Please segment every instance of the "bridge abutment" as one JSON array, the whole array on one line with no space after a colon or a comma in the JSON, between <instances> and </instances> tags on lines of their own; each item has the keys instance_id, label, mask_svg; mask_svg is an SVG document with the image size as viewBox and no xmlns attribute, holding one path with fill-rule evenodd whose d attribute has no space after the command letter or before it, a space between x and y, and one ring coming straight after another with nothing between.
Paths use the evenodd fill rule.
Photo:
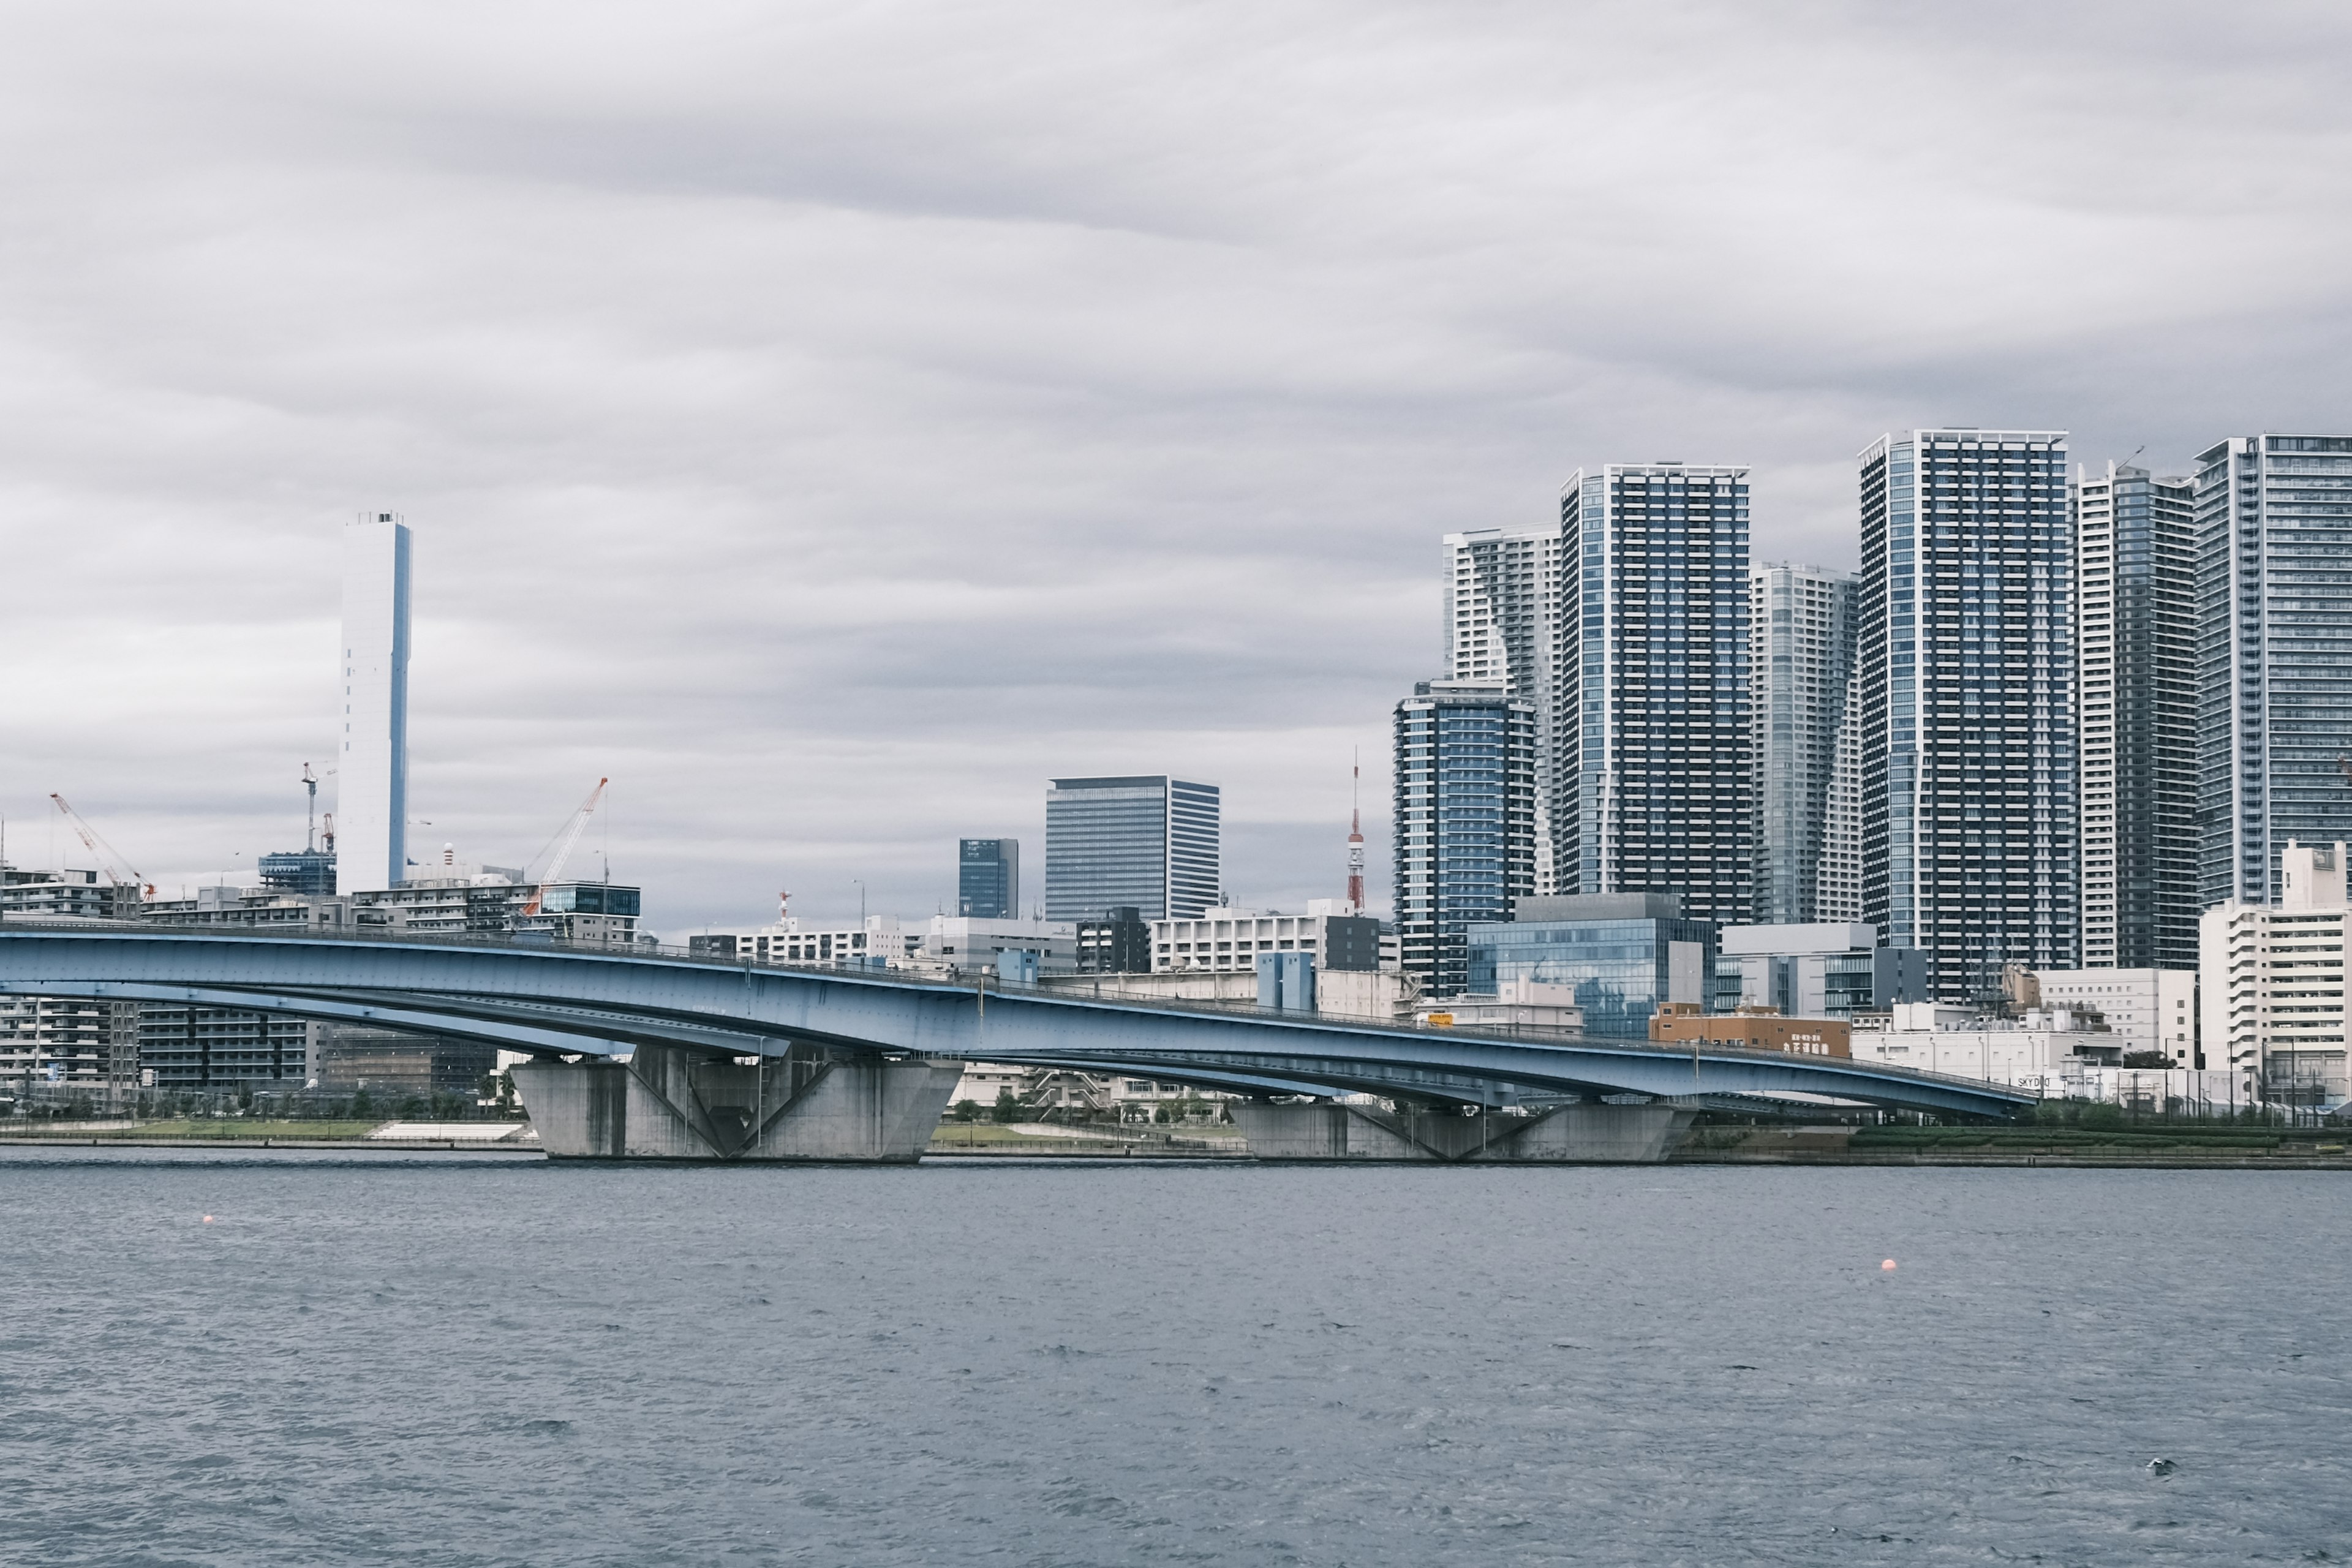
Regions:
<instances>
[{"instance_id":1,"label":"bridge abutment","mask_svg":"<svg viewBox=\"0 0 2352 1568\"><path fill-rule=\"evenodd\" d=\"M914 1163L927 1147L961 1075L961 1063L836 1054L806 1046L750 1064L721 1054L667 1045L639 1045L629 1062L530 1063L513 1068L517 1090L548 1154L557 1158L775 1162Z\"/></svg>"},{"instance_id":2,"label":"bridge abutment","mask_svg":"<svg viewBox=\"0 0 2352 1568\"><path fill-rule=\"evenodd\" d=\"M1229 1108L1255 1158L1282 1161L1610 1163L1662 1162L1679 1144L1696 1115L1691 1110L1663 1102L1635 1105L1578 1102L1527 1117L1387 1110L1349 1104L1237 1102Z\"/></svg>"}]
</instances>

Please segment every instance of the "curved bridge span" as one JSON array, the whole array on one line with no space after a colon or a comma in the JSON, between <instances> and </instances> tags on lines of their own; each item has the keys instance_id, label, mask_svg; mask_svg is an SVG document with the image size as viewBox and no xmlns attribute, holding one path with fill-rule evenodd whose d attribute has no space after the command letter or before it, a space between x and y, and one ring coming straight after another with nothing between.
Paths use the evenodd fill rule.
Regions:
<instances>
[{"instance_id":1,"label":"curved bridge span","mask_svg":"<svg viewBox=\"0 0 2352 1568\"><path fill-rule=\"evenodd\" d=\"M1414 1027L1228 1005L1116 999L984 982L950 984L897 973L741 965L667 954L484 942L0 923L0 993L182 1002L471 1037L542 1059L516 1072L527 1105L552 1152L700 1158L913 1158L928 1140L965 1060L1122 1073L1262 1097L1378 1095L1409 1107L1503 1109L1527 1099L1806 1094L1941 1113L2007 1115L2034 1097L2009 1087L1830 1058L1577 1037Z\"/></svg>"}]
</instances>

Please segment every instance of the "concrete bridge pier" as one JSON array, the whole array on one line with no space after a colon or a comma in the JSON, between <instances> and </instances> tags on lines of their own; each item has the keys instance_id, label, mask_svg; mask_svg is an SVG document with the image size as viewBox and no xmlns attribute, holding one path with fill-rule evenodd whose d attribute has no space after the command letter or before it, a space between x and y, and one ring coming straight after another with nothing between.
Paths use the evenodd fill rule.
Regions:
<instances>
[{"instance_id":1,"label":"concrete bridge pier","mask_svg":"<svg viewBox=\"0 0 2352 1568\"><path fill-rule=\"evenodd\" d=\"M796 1043L788 1054L750 1059L685 1046L640 1044L630 1061L534 1062L513 1068L516 1088L546 1152L555 1158L691 1160L695 1161L915 1163L928 1145L961 1076L961 1064L925 1058L849 1055Z\"/></svg>"},{"instance_id":2,"label":"concrete bridge pier","mask_svg":"<svg viewBox=\"0 0 2352 1568\"><path fill-rule=\"evenodd\" d=\"M1613 1163L1662 1162L1681 1142L1696 1113L1664 1101L1633 1105L1576 1102L1528 1116L1398 1110L1347 1104L1247 1101L1232 1104L1230 1111L1256 1159L1291 1161Z\"/></svg>"}]
</instances>

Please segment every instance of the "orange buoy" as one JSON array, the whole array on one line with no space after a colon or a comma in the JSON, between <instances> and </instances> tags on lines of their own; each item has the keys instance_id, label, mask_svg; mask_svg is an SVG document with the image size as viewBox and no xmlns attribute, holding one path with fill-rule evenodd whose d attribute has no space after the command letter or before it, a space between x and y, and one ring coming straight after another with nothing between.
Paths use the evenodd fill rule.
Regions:
<instances>
[{"instance_id":1,"label":"orange buoy","mask_svg":"<svg viewBox=\"0 0 2352 1568\"><path fill-rule=\"evenodd\" d=\"M215 1223L215 1217L210 1215L205 1215L202 1216L202 1223L208 1225Z\"/></svg>"},{"instance_id":2,"label":"orange buoy","mask_svg":"<svg viewBox=\"0 0 2352 1568\"><path fill-rule=\"evenodd\" d=\"M1895 1260L1891 1258L1884 1259L1880 1266L1882 1271L1894 1271L1898 1268Z\"/></svg>"}]
</instances>

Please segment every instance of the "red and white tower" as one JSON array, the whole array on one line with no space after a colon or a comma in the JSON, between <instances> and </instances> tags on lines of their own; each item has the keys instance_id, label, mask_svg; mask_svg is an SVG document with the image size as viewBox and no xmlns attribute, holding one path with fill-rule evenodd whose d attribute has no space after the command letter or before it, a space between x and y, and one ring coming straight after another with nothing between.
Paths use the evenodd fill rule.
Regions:
<instances>
[{"instance_id":1,"label":"red and white tower","mask_svg":"<svg viewBox=\"0 0 2352 1568\"><path fill-rule=\"evenodd\" d=\"M1348 913L1360 916L1364 910L1365 842L1360 830L1360 767L1359 759L1351 767L1351 828L1348 842L1348 878L1347 893Z\"/></svg>"}]
</instances>

